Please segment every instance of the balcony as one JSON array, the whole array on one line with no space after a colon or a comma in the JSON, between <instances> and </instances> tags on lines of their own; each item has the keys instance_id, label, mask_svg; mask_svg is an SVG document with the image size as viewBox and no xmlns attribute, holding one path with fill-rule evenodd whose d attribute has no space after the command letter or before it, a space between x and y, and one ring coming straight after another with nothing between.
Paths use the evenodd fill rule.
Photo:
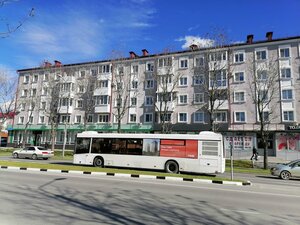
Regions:
<instances>
[{"instance_id":1,"label":"balcony","mask_svg":"<svg viewBox=\"0 0 300 225\"><path fill-rule=\"evenodd\" d=\"M174 67L170 67L166 66L168 67L159 67L157 70L157 74L159 75L163 75L174 74Z\"/></svg>"},{"instance_id":2,"label":"balcony","mask_svg":"<svg viewBox=\"0 0 300 225\"><path fill-rule=\"evenodd\" d=\"M58 109L58 113L65 114L72 114L73 112L73 106L62 106Z\"/></svg>"},{"instance_id":3,"label":"balcony","mask_svg":"<svg viewBox=\"0 0 300 225\"><path fill-rule=\"evenodd\" d=\"M110 95L111 93L111 88L109 87L104 87L100 88L97 88L95 89L93 94L94 96L105 95Z\"/></svg>"},{"instance_id":4,"label":"balcony","mask_svg":"<svg viewBox=\"0 0 300 225\"><path fill-rule=\"evenodd\" d=\"M155 110L158 111L165 111L166 108L166 111L174 111L175 105L175 103L170 101L168 102L156 102L155 105Z\"/></svg>"},{"instance_id":5,"label":"balcony","mask_svg":"<svg viewBox=\"0 0 300 225\"><path fill-rule=\"evenodd\" d=\"M99 105L95 106L95 113L110 113L110 104L106 105Z\"/></svg>"}]
</instances>

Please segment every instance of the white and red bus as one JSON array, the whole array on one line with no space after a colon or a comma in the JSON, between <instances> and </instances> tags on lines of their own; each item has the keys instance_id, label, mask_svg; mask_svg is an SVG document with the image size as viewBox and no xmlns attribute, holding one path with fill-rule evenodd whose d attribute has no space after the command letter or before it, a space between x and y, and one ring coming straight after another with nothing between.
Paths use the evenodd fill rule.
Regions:
<instances>
[{"instance_id":1,"label":"white and red bus","mask_svg":"<svg viewBox=\"0 0 300 225\"><path fill-rule=\"evenodd\" d=\"M187 172L204 173L223 173L225 170L225 160L222 135L212 132L204 131L197 135L183 134L154 134L120 133L100 133L93 131L86 131L77 134L73 163L76 164L93 165L97 167L109 166L138 168L164 170L169 173Z\"/></svg>"}]
</instances>

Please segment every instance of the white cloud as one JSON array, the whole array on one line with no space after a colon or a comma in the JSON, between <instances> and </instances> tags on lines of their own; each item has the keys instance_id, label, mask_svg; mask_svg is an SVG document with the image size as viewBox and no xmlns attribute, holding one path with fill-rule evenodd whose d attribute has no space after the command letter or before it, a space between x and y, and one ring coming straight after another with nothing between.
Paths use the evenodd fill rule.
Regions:
<instances>
[{"instance_id":1,"label":"white cloud","mask_svg":"<svg viewBox=\"0 0 300 225\"><path fill-rule=\"evenodd\" d=\"M187 36L176 39L175 41L183 42L184 40L184 44L181 46L183 50L184 49L189 48L190 45L195 44L199 46L200 48L213 46L214 42L213 40L204 38L197 36Z\"/></svg>"}]
</instances>

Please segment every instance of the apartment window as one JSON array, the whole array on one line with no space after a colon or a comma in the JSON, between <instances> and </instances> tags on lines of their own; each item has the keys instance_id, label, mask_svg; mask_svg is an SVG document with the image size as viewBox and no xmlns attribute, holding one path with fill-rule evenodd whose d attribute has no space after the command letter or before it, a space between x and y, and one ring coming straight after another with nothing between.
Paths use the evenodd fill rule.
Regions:
<instances>
[{"instance_id":1,"label":"apartment window","mask_svg":"<svg viewBox=\"0 0 300 225\"><path fill-rule=\"evenodd\" d=\"M116 86L117 90L122 90L123 88L123 82L117 82Z\"/></svg>"},{"instance_id":2,"label":"apartment window","mask_svg":"<svg viewBox=\"0 0 300 225\"><path fill-rule=\"evenodd\" d=\"M29 75L28 75L24 76L23 84L24 83L29 83L29 79L30 79Z\"/></svg>"},{"instance_id":3,"label":"apartment window","mask_svg":"<svg viewBox=\"0 0 300 225\"><path fill-rule=\"evenodd\" d=\"M269 117L270 113L268 111L264 111L263 113L262 111L262 118L264 122L268 122L269 121Z\"/></svg>"},{"instance_id":4,"label":"apartment window","mask_svg":"<svg viewBox=\"0 0 300 225\"><path fill-rule=\"evenodd\" d=\"M168 58L162 58L158 59L158 67L163 67L172 66L172 58L170 57L166 57Z\"/></svg>"},{"instance_id":5,"label":"apartment window","mask_svg":"<svg viewBox=\"0 0 300 225\"><path fill-rule=\"evenodd\" d=\"M281 58L285 58L290 57L290 49L288 48L281 48L280 51L280 56Z\"/></svg>"},{"instance_id":6,"label":"apartment window","mask_svg":"<svg viewBox=\"0 0 300 225\"><path fill-rule=\"evenodd\" d=\"M214 52L216 53L211 53L209 57L210 61L218 61L227 60L227 56L226 52Z\"/></svg>"},{"instance_id":7,"label":"apartment window","mask_svg":"<svg viewBox=\"0 0 300 225\"><path fill-rule=\"evenodd\" d=\"M48 90L47 87L43 87L42 90L42 95L47 95L48 94Z\"/></svg>"},{"instance_id":8,"label":"apartment window","mask_svg":"<svg viewBox=\"0 0 300 225\"><path fill-rule=\"evenodd\" d=\"M22 91L21 97L22 96L23 97L27 97L28 93L28 91L29 90L25 89L23 90Z\"/></svg>"},{"instance_id":9,"label":"apartment window","mask_svg":"<svg viewBox=\"0 0 300 225\"><path fill-rule=\"evenodd\" d=\"M79 85L78 88L78 93L83 93L84 91L84 85Z\"/></svg>"},{"instance_id":10,"label":"apartment window","mask_svg":"<svg viewBox=\"0 0 300 225\"><path fill-rule=\"evenodd\" d=\"M171 120L171 113L164 113L160 116L160 120L166 122L170 122Z\"/></svg>"},{"instance_id":11,"label":"apartment window","mask_svg":"<svg viewBox=\"0 0 300 225\"><path fill-rule=\"evenodd\" d=\"M92 123L93 121L93 115L91 114L90 113L87 117L87 121L88 123Z\"/></svg>"},{"instance_id":12,"label":"apartment window","mask_svg":"<svg viewBox=\"0 0 300 225\"><path fill-rule=\"evenodd\" d=\"M35 106L35 103L33 102L31 102L29 106L29 110L34 110Z\"/></svg>"},{"instance_id":13,"label":"apartment window","mask_svg":"<svg viewBox=\"0 0 300 225\"><path fill-rule=\"evenodd\" d=\"M146 71L149 72L153 72L154 70L154 63L153 62L150 62L146 63Z\"/></svg>"},{"instance_id":14,"label":"apartment window","mask_svg":"<svg viewBox=\"0 0 300 225\"><path fill-rule=\"evenodd\" d=\"M131 88L133 89L137 89L138 87L138 81L132 81L131 84Z\"/></svg>"},{"instance_id":15,"label":"apartment window","mask_svg":"<svg viewBox=\"0 0 300 225\"><path fill-rule=\"evenodd\" d=\"M77 100L77 108L82 108L83 106L83 100Z\"/></svg>"},{"instance_id":16,"label":"apartment window","mask_svg":"<svg viewBox=\"0 0 300 225\"><path fill-rule=\"evenodd\" d=\"M60 91L67 92L73 91L74 89L74 84L72 83L62 83L60 86Z\"/></svg>"},{"instance_id":17,"label":"apartment window","mask_svg":"<svg viewBox=\"0 0 300 225\"><path fill-rule=\"evenodd\" d=\"M204 112L195 112L194 115L194 122L197 123L203 123L204 121Z\"/></svg>"},{"instance_id":18,"label":"apartment window","mask_svg":"<svg viewBox=\"0 0 300 225\"><path fill-rule=\"evenodd\" d=\"M107 95L99 95L101 96L97 96L93 97L95 98L95 105L107 105L109 102L109 96Z\"/></svg>"},{"instance_id":19,"label":"apartment window","mask_svg":"<svg viewBox=\"0 0 300 225\"><path fill-rule=\"evenodd\" d=\"M204 75L197 75L193 76L193 85L202 85L204 82Z\"/></svg>"},{"instance_id":20,"label":"apartment window","mask_svg":"<svg viewBox=\"0 0 300 225\"><path fill-rule=\"evenodd\" d=\"M37 92L36 89L32 89L31 92L31 96L34 97L35 97Z\"/></svg>"},{"instance_id":21,"label":"apartment window","mask_svg":"<svg viewBox=\"0 0 300 225\"><path fill-rule=\"evenodd\" d=\"M215 71L211 73L210 74L210 87L226 87L227 85L227 76L226 71L222 70L217 70L219 71Z\"/></svg>"},{"instance_id":22,"label":"apartment window","mask_svg":"<svg viewBox=\"0 0 300 225\"><path fill-rule=\"evenodd\" d=\"M33 124L33 116L29 116L28 121L29 124Z\"/></svg>"},{"instance_id":23,"label":"apartment window","mask_svg":"<svg viewBox=\"0 0 300 225\"><path fill-rule=\"evenodd\" d=\"M188 68L188 60L186 59L180 59L179 62L180 60L180 64L179 68Z\"/></svg>"},{"instance_id":24,"label":"apartment window","mask_svg":"<svg viewBox=\"0 0 300 225\"><path fill-rule=\"evenodd\" d=\"M131 100L131 106L136 106L137 104L137 98L136 97L132 97Z\"/></svg>"},{"instance_id":25,"label":"apartment window","mask_svg":"<svg viewBox=\"0 0 300 225\"><path fill-rule=\"evenodd\" d=\"M187 113L179 113L178 116L178 122L182 122L186 123L187 121Z\"/></svg>"},{"instance_id":26,"label":"apartment window","mask_svg":"<svg viewBox=\"0 0 300 225\"><path fill-rule=\"evenodd\" d=\"M171 93L170 92L166 93L158 93L157 95L157 99L159 102L162 101L173 101L171 100L175 98L175 95L174 97L175 93ZM173 97L172 96L173 94Z\"/></svg>"},{"instance_id":27,"label":"apartment window","mask_svg":"<svg viewBox=\"0 0 300 225\"><path fill-rule=\"evenodd\" d=\"M187 77L181 77L179 80L179 86L187 86Z\"/></svg>"},{"instance_id":28,"label":"apartment window","mask_svg":"<svg viewBox=\"0 0 300 225\"><path fill-rule=\"evenodd\" d=\"M136 122L136 114L130 114L130 118L129 122L134 123Z\"/></svg>"},{"instance_id":29,"label":"apartment window","mask_svg":"<svg viewBox=\"0 0 300 225\"><path fill-rule=\"evenodd\" d=\"M44 124L45 122L45 117L43 116L39 116L39 122L40 124Z\"/></svg>"},{"instance_id":30,"label":"apartment window","mask_svg":"<svg viewBox=\"0 0 300 225\"><path fill-rule=\"evenodd\" d=\"M107 114L99 114L98 117L98 122L101 123L108 123L109 121L109 115Z\"/></svg>"},{"instance_id":31,"label":"apartment window","mask_svg":"<svg viewBox=\"0 0 300 225\"><path fill-rule=\"evenodd\" d=\"M292 78L291 77L291 69L289 68L283 68L280 70L281 74L281 78L286 79Z\"/></svg>"},{"instance_id":32,"label":"apartment window","mask_svg":"<svg viewBox=\"0 0 300 225\"><path fill-rule=\"evenodd\" d=\"M204 94L202 93L195 93L194 96L194 101L193 99L194 104L204 103L202 102L204 102Z\"/></svg>"},{"instance_id":33,"label":"apartment window","mask_svg":"<svg viewBox=\"0 0 300 225\"><path fill-rule=\"evenodd\" d=\"M79 76L80 78L84 78L86 75L86 71L83 70L79 72Z\"/></svg>"},{"instance_id":34,"label":"apartment window","mask_svg":"<svg viewBox=\"0 0 300 225\"><path fill-rule=\"evenodd\" d=\"M227 113L225 112L218 112L214 113L215 122L227 122Z\"/></svg>"},{"instance_id":35,"label":"apartment window","mask_svg":"<svg viewBox=\"0 0 300 225\"><path fill-rule=\"evenodd\" d=\"M234 102L238 103L241 102L245 102L245 92L243 91L239 91L241 92L234 92Z\"/></svg>"},{"instance_id":36,"label":"apartment window","mask_svg":"<svg viewBox=\"0 0 300 225\"><path fill-rule=\"evenodd\" d=\"M34 75L32 81L33 83L37 83L38 81L38 75Z\"/></svg>"},{"instance_id":37,"label":"apartment window","mask_svg":"<svg viewBox=\"0 0 300 225\"><path fill-rule=\"evenodd\" d=\"M266 60L267 58L267 51L265 50L258 50L260 51L256 51L256 60Z\"/></svg>"},{"instance_id":38,"label":"apartment window","mask_svg":"<svg viewBox=\"0 0 300 225\"><path fill-rule=\"evenodd\" d=\"M97 82L97 86L96 84L97 88L107 88L108 86L108 80L100 80L98 81Z\"/></svg>"},{"instance_id":39,"label":"apartment window","mask_svg":"<svg viewBox=\"0 0 300 225\"><path fill-rule=\"evenodd\" d=\"M204 57L199 57L195 58L195 67L199 67L204 66Z\"/></svg>"},{"instance_id":40,"label":"apartment window","mask_svg":"<svg viewBox=\"0 0 300 225\"><path fill-rule=\"evenodd\" d=\"M294 121L294 111L284 111L283 114L283 120L286 121Z\"/></svg>"},{"instance_id":41,"label":"apartment window","mask_svg":"<svg viewBox=\"0 0 300 225\"><path fill-rule=\"evenodd\" d=\"M237 82L244 82L245 81L244 72L237 72L235 73L234 74L234 81Z\"/></svg>"},{"instance_id":42,"label":"apartment window","mask_svg":"<svg viewBox=\"0 0 300 225\"><path fill-rule=\"evenodd\" d=\"M61 115L60 118L60 123L70 123L70 115Z\"/></svg>"},{"instance_id":43,"label":"apartment window","mask_svg":"<svg viewBox=\"0 0 300 225\"><path fill-rule=\"evenodd\" d=\"M91 75L93 76L97 76L98 72L99 71L95 68L91 69Z\"/></svg>"},{"instance_id":44,"label":"apartment window","mask_svg":"<svg viewBox=\"0 0 300 225\"><path fill-rule=\"evenodd\" d=\"M268 91L266 90L258 90L258 99L262 102L267 102L269 100L268 95Z\"/></svg>"},{"instance_id":45,"label":"apartment window","mask_svg":"<svg viewBox=\"0 0 300 225\"><path fill-rule=\"evenodd\" d=\"M151 113L145 113L144 116L145 116L144 119L145 117L144 122L147 123L152 123L153 121L153 114Z\"/></svg>"},{"instance_id":46,"label":"apartment window","mask_svg":"<svg viewBox=\"0 0 300 225\"><path fill-rule=\"evenodd\" d=\"M21 103L20 106L20 110L23 111L25 110L26 104L27 103Z\"/></svg>"},{"instance_id":47,"label":"apartment window","mask_svg":"<svg viewBox=\"0 0 300 225\"><path fill-rule=\"evenodd\" d=\"M245 56L245 53L240 53L242 52L238 53L235 53L234 56L234 61L235 63L239 63L244 62L245 58L244 60Z\"/></svg>"},{"instance_id":48,"label":"apartment window","mask_svg":"<svg viewBox=\"0 0 300 225\"><path fill-rule=\"evenodd\" d=\"M40 109L45 110L46 108L46 102L41 102L40 105Z\"/></svg>"},{"instance_id":49,"label":"apartment window","mask_svg":"<svg viewBox=\"0 0 300 225\"><path fill-rule=\"evenodd\" d=\"M82 119L81 115L76 115L75 118L75 123L81 123L81 117Z\"/></svg>"},{"instance_id":50,"label":"apartment window","mask_svg":"<svg viewBox=\"0 0 300 225\"><path fill-rule=\"evenodd\" d=\"M18 123L21 124L25 123L24 122L24 117L22 116L20 117L19 118Z\"/></svg>"},{"instance_id":51,"label":"apartment window","mask_svg":"<svg viewBox=\"0 0 300 225\"><path fill-rule=\"evenodd\" d=\"M110 65L108 64L104 65L102 65L99 67L100 73L109 73L110 71Z\"/></svg>"},{"instance_id":52,"label":"apartment window","mask_svg":"<svg viewBox=\"0 0 300 225\"><path fill-rule=\"evenodd\" d=\"M186 95L179 95L179 104L187 104L187 102L188 96Z\"/></svg>"},{"instance_id":53,"label":"apartment window","mask_svg":"<svg viewBox=\"0 0 300 225\"><path fill-rule=\"evenodd\" d=\"M235 112L235 122L245 122L246 120L246 113L244 112Z\"/></svg>"},{"instance_id":54,"label":"apartment window","mask_svg":"<svg viewBox=\"0 0 300 225\"><path fill-rule=\"evenodd\" d=\"M282 100L293 100L293 90L289 89L287 90L282 90Z\"/></svg>"},{"instance_id":55,"label":"apartment window","mask_svg":"<svg viewBox=\"0 0 300 225\"><path fill-rule=\"evenodd\" d=\"M268 74L266 70L259 70L261 71L257 71L257 79L260 80L267 80L268 78Z\"/></svg>"},{"instance_id":56,"label":"apartment window","mask_svg":"<svg viewBox=\"0 0 300 225\"><path fill-rule=\"evenodd\" d=\"M164 76L160 76L160 83L163 84L172 84L172 76L170 75L166 75Z\"/></svg>"},{"instance_id":57,"label":"apartment window","mask_svg":"<svg viewBox=\"0 0 300 225\"><path fill-rule=\"evenodd\" d=\"M150 89L154 88L154 80L152 79L150 80L146 80L146 89Z\"/></svg>"},{"instance_id":58,"label":"apartment window","mask_svg":"<svg viewBox=\"0 0 300 225\"><path fill-rule=\"evenodd\" d=\"M66 98L61 98L60 101L60 106L72 106L72 99Z\"/></svg>"},{"instance_id":59,"label":"apartment window","mask_svg":"<svg viewBox=\"0 0 300 225\"><path fill-rule=\"evenodd\" d=\"M133 65L132 68L132 73L138 73L138 65Z\"/></svg>"},{"instance_id":60,"label":"apartment window","mask_svg":"<svg viewBox=\"0 0 300 225\"><path fill-rule=\"evenodd\" d=\"M47 73L48 74L44 74L43 79L43 81L48 81L49 79L49 74Z\"/></svg>"},{"instance_id":61,"label":"apartment window","mask_svg":"<svg viewBox=\"0 0 300 225\"><path fill-rule=\"evenodd\" d=\"M121 66L119 67L118 68L118 74L120 75L124 75L124 68L125 67Z\"/></svg>"},{"instance_id":62,"label":"apartment window","mask_svg":"<svg viewBox=\"0 0 300 225\"><path fill-rule=\"evenodd\" d=\"M145 99L145 105L148 106L152 106L153 104L153 97L151 96L146 96Z\"/></svg>"}]
</instances>

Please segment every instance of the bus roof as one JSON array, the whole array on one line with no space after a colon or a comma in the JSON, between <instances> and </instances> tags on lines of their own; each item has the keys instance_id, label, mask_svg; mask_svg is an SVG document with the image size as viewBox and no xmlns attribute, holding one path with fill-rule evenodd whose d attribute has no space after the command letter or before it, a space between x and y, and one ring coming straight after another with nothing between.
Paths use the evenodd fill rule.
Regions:
<instances>
[{"instance_id":1,"label":"bus roof","mask_svg":"<svg viewBox=\"0 0 300 225\"><path fill-rule=\"evenodd\" d=\"M95 131L85 131L77 134L77 137L86 138L136 138L157 139L183 139L196 140L200 139L209 140L222 140L222 136L221 134L208 131L203 131L198 134L159 134L139 133L99 133Z\"/></svg>"}]
</instances>

